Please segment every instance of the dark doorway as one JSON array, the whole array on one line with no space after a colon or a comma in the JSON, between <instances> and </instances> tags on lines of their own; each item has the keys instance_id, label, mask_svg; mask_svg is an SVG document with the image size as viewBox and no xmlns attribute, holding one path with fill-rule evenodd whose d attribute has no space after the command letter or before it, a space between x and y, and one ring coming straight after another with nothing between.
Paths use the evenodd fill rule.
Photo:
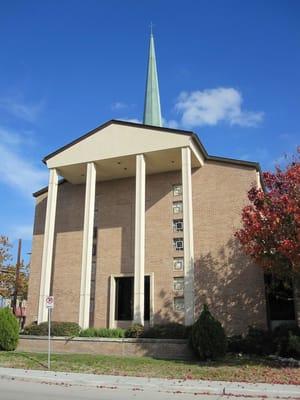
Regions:
<instances>
[{"instance_id":1,"label":"dark doorway","mask_svg":"<svg viewBox=\"0 0 300 400\"><path fill-rule=\"evenodd\" d=\"M129 321L133 320L134 284L134 277L119 277L115 278L116 284L116 290L115 313L115 319L119 321ZM146 321L150 319L150 277L145 275L145 279L144 284L145 284L144 305L144 318Z\"/></svg>"},{"instance_id":2,"label":"dark doorway","mask_svg":"<svg viewBox=\"0 0 300 400\"><path fill-rule=\"evenodd\" d=\"M265 276L265 283L267 300L268 306L269 318L270 322L275 321L290 322L295 320L295 311L294 304L293 287L292 282L285 282L276 278L269 274Z\"/></svg>"}]
</instances>

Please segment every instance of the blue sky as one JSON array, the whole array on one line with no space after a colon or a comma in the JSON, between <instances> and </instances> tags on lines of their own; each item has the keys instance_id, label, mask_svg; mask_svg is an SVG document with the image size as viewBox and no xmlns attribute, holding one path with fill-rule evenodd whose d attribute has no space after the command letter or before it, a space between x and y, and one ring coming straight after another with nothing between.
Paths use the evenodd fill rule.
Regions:
<instances>
[{"instance_id":1,"label":"blue sky","mask_svg":"<svg viewBox=\"0 0 300 400\"><path fill-rule=\"evenodd\" d=\"M231 1L123 0L98 1L54 0L50 1L13 0L0 3L0 233L8 235L16 246L16 238L24 238L24 257L30 251L34 204L31 193L47 184L48 173L41 161L42 157L111 118L142 120L150 21L154 23L154 31L163 117L166 125L196 131L210 154L259 161L264 169L272 169L285 153L292 154L299 143L300 131L300 2L296 0Z\"/></svg>"}]
</instances>

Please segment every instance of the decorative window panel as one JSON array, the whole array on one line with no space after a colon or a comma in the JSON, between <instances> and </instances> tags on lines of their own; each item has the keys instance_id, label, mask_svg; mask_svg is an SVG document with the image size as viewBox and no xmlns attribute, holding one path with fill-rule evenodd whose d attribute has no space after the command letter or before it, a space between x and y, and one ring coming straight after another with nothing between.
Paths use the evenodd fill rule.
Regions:
<instances>
[{"instance_id":1,"label":"decorative window panel","mask_svg":"<svg viewBox=\"0 0 300 400\"><path fill-rule=\"evenodd\" d=\"M181 196L182 194L182 185L180 184L175 184L177 185L173 185L173 196Z\"/></svg>"},{"instance_id":2,"label":"decorative window panel","mask_svg":"<svg viewBox=\"0 0 300 400\"><path fill-rule=\"evenodd\" d=\"M173 231L176 232L182 232L183 230L183 219L175 219L177 220L173 220Z\"/></svg>"},{"instance_id":3,"label":"decorative window panel","mask_svg":"<svg viewBox=\"0 0 300 400\"><path fill-rule=\"evenodd\" d=\"M184 250L184 243L183 238L174 238L173 241L173 245L175 250L178 251Z\"/></svg>"},{"instance_id":4,"label":"decorative window panel","mask_svg":"<svg viewBox=\"0 0 300 400\"><path fill-rule=\"evenodd\" d=\"M178 312L184 312L184 297L175 297L174 300L174 310Z\"/></svg>"},{"instance_id":5,"label":"decorative window panel","mask_svg":"<svg viewBox=\"0 0 300 400\"><path fill-rule=\"evenodd\" d=\"M183 271L184 269L184 258L182 257L175 257L173 260L173 270L176 271Z\"/></svg>"},{"instance_id":6,"label":"decorative window panel","mask_svg":"<svg viewBox=\"0 0 300 400\"><path fill-rule=\"evenodd\" d=\"M183 212L183 202L181 201L175 201L177 202L173 202L173 214L179 214Z\"/></svg>"},{"instance_id":7,"label":"decorative window panel","mask_svg":"<svg viewBox=\"0 0 300 400\"><path fill-rule=\"evenodd\" d=\"M183 291L184 289L184 277L175 277L173 281L173 285L174 291Z\"/></svg>"}]
</instances>

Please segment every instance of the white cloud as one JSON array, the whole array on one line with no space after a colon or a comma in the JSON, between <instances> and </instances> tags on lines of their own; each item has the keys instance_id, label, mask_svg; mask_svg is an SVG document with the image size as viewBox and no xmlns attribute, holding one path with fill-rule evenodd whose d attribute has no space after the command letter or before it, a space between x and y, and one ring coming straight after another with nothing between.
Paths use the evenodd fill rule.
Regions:
<instances>
[{"instance_id":1,"label":"white cloud","mask_svg":"<svg viewBox=\"0 0 300 400\"><path fill-rule=\"evenodd\" d=\"M33 225L31 224L19 224L21 225L16 225L9 228L8 236L10 239L11 240L16 240L20 238L21 238L24 240L30 240L32 239L33 229Z\"/></svg>"},{"instance_id":2,"label":"white cloud","mask_svg":"<svg viewBox=\"0 0 300 400\"><path fill-rule=\"evenodd\" d=\"M174 120L166 120L164 117L163 119L163 126L166 127L174 129L179 129L179 125L178 121Z\"/></svg>"},{"instance_id":3,"label":"white cloud","mask_svg":"<svg viewBox=\"0 0 300 400\"><path fill-rule=\"evenodd\" d=\"M187 127L191 127L207 125L213 126L221 122L226 122L232 125L236 125L248 127L252 126L256 126L263 120L264 112L255 112L244 110L242 108L243 99L240 92L233 88L220 88L210 89L206 89L202 91L184 92L180 94L175 105L175 109L181 114L181 125Z\"/></svg>"},{"instance_id":4,"label":"white cloud","mask_svg":"<svg viewBox=\"0 0 300 400\"><path fill-rule=\"evenodd\" d=\"M11 131L4 128L0 127L0 181L27 196L31 196L32 192L36 191L47 183L47 172L30 161L26 156L26 145L31 144L31 141L26 140L26 136Z\"/></svg>"},{"instance_id":5,"label":"white cloud","mask_svg":"<svg viewBox=\"0 0 300 400\"><path fill-rule=\"evenodd\" d=\"M37 118L41 111L43 106L43 101L36 103L26 103L18 98L10 97L2 97L0 100L0 109L1 109L11 114L16 117L30 122L34 122Z\"/></svg>"},{"instance_id":6,"label":"white cloud","mask_svg":"<svg viewBox=\"0 0 300 400\"><path fill-rule=\"evenodd\" d=\"M0 126L0 142L10 146L18 146L22 144L25 145L30 146L34 146L36 143L34 139L34 133L31 131L23 131L19 133L10 129L5 128Z\"/></svg>"},{"instance_id":7,"label":"white cloud","mask_svg":"<svg viewBox=\"0 0 300 400\"><path fill-rule=\"evenodd\" d=\"M123 109L128 107L126 103L120 102L114 102L111 106L112 110L118 110Z\"/></svg>"},{"instance_id":8,"label":"white cloud","mask_svg":"<svg viewBox=\"0 0 300 400\"><path fill-rule=\"evenodd\" d=\"M140 119L134 118L119 118L120 121L130 122L135 123L142 124L142 121Z\"/></svg>"},{"instance_id":9,"label":"white cloud","mask_svg":"<svg viewBox=\"0 0 300 400\"><path fill-rule=\"evenodd\" d=\"M12 151L9 147L4 145L0 145L0 181L12 187L13 188L21 191L23 195L27 196L31 196L32 192L36 191L47 183L47 172L44 170L35 166L35 165L23 157L16 152Z\"/></svg>"}]
</instances>

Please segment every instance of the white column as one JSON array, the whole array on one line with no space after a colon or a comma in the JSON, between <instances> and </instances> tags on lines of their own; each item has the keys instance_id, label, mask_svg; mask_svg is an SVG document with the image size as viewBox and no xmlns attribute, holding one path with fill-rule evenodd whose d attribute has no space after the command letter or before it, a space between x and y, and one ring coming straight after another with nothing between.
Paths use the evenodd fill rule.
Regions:
<instances>
[{"instance_id":1,"label":"white column","mask_svg":"<svg viewBox=\"0 0 300 400\"><path fill-rule=\"evenodd\" d=\"M110 278L110 301L109 320L109 328L111 329L115 328L115 306L116 288L116 283L114 275L111 275Z\"/></svg>"},{"instance_id":2,"label":"white column","mask_svg":"<svg viewBox=\"0 0 300 400\"><path fill-rule=\"evenodd\" d=\"M145 253L145 192L146 170L144 155L141 154L136 156L136 185L135 208L135 243L134 266L134 323L144 324L144 275Z\"/></svg>"},{"instance_id":3,"label":"white column","mask_svg":"<svg viewBox=\"0 0 300 400\"><path fill-rule=\"evenodd\" d=\"M45 302L47 297L50 293L50 289L52 269L53 249L54 239L55 221L57 197L58 183L58 174L56 169L50 169L49 174L49 181L46 213L43 248L42 262L40 286L39 304L38 313L38 323L47 321L48 316Z\"/></svg>"},{"instance_id":4,"label":"white column","mask_svg":"<svg viewBox=\"0 0 300 400\"><path fill-rule=\"evenodd\" d=\"M91 282L92 257L93 239L94 212L95 204L96 169L93 162L87 163L86 178L85 208L84 215L83 239L82 250L81 284L80 293L79 322L79 325L84 329L89 327L90 296Z\"/></svg>"},{"instance_id":5,"label":"white column","mask_svg":"<svg viewBox=\"0 0 300 400\"><path fill-rule=\"evenodd\" d=\"M181 148L182 162L182 181L183 203L183 213L184 235L184 292L185 314L185 325L191 325L194 321L194 251L193 228L193 218L192 195L191 156L191 152L190 148Z\"/></svg>"}]
</instances>

